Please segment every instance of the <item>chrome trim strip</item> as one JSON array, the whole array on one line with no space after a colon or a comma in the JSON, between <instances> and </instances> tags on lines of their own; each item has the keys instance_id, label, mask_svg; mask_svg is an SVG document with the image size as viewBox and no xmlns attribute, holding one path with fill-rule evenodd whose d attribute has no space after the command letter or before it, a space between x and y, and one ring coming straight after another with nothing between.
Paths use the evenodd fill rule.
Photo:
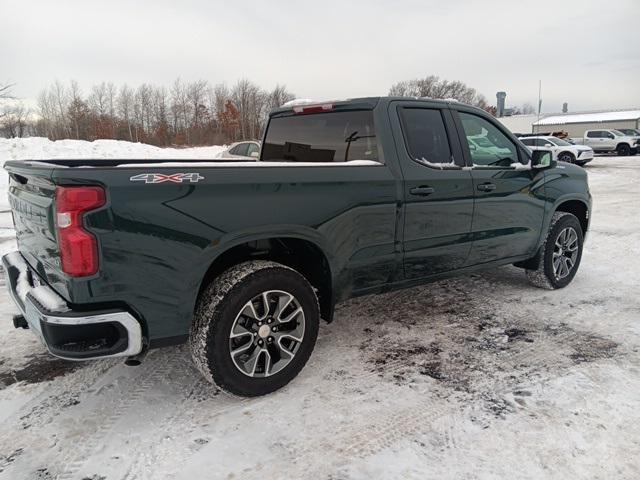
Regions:
<instances>
[{"instance_id":1,"label":"chrome trim strip","mask_svg":"<svg viewBox=\"0 0 640 480\"><path fill-rule=\"evenodd\" d=\"M119 357L125 357L139 354L142 350L143 346L141 325L130 313L123 311L101 314L72 317L56 316L56 312L48 313L42 312L34 303L30 292L35 288L31 286L25 296L23 308L16 291L10 280L8 271L5 267L5 277L11 298L24 316L34 334L39 337L52 355L66 360L79 361ZM113 322L121 324L127 332L127 350L115 354L81 358L72 358L53 353L46 342L41 330L40 319L46 323L64 325L80 325ZM9 256L11 253L2 257L3 264L22 270ZM47 288L53 295L58 296L48 285L41 285L37 288Z\"/></svg>"}]
</instances>

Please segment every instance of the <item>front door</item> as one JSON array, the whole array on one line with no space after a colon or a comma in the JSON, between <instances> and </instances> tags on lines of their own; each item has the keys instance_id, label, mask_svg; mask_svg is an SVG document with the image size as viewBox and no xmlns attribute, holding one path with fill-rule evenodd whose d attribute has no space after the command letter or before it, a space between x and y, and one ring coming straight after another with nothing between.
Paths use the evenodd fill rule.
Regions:
<instances>
[{"instance_id":1,"label":"front door","mask_svg":"<svg viewBox=\"0 0 640 480\"><path fill-rule=\"evenodd\" d=\"M472 111L459 111L457 125L467 139L467 145L462 145L473 167L471 172L475 197L475 205L472 228L473 244L468 263L472 265L503 259L533 254L538 243L544 215L544 172L530 168L528 155L494 122ZM481 149L476 145L479 137L483 139Z\"/></svg>"},{"instance_id":2,"label":"front door","mask_svg":"<svg viewBox=\"0 0 640 480\"><path fill-rule=\"evenodd\" d=\"M446 108L426 108L424 103L399 102L392 105L390 112L399 160L403 175L404 203L403 237L405 278L419 278L464 267L471 248L470 230L473 211L473 188L470 172L462 169L464 161L450 110Z\"/></svg>"}]
</instances>

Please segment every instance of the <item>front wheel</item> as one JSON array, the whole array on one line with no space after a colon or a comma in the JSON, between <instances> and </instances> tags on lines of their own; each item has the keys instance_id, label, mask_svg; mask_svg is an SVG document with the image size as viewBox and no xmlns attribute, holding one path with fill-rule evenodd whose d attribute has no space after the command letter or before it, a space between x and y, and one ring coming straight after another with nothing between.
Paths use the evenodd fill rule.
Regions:
<instances>
[{"instance_id":1,"label":"front wheel","mask_svg":"<svg viewBox=\"0 0 640 480\"><path fill-rule=\"evenodd\" d=\"M551 289L558 289L567 286L572 280L577 272L581 259L584 239L581 225L576 216L566 212L556 212L553 216L545 242L538 255L536 268L526 270L527 276L530 282L537 287Z\"/></svg>"},{"instance_id":2,"label":"front wheel","mask_svg":"<svg viewBox=\"0 0 640 480\"><path fill-rule=\"evenodd\" d=\"M563 152L558 156L558 160L564 162L569 163L573 163L575 162L575 158L573 154L569 152Z\"/></svg>"},{"instance_id":3,"label":"front wheel","mask_svg":"<svg viewBox=\"0 0 640 480\"><path fill-rule=\"evenodd\" d=\"M273 392L290 382L305 365L315 345L319 324L319 310L317 297L308 281L295 270L275 262L258 260L237 265L224 272L205 289L200 297L190 335L190 345L194 363L206 378L224 390L240 396L257 396Z\"/></svg>"}]
</instances>

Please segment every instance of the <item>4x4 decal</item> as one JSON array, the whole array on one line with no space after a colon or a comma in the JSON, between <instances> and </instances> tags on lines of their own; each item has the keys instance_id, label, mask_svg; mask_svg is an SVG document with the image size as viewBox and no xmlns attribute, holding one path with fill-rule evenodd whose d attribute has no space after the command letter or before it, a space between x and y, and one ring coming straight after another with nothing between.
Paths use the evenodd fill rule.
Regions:
<instances>
[{"instance_id":1,"label":"4x4 decal","mask_svg":"<svg viewBox=\"0 0 640 480\"><path fill-rule=\"evenodd\" d=\"M205 178L198 173L178 173L172 174L148 173L144 173L130 177L130 181L135 182L143 182L149 184L153 184L169 182L174 183L181 183L186 182L195 183Z\"/></svg>"}]
</instances>

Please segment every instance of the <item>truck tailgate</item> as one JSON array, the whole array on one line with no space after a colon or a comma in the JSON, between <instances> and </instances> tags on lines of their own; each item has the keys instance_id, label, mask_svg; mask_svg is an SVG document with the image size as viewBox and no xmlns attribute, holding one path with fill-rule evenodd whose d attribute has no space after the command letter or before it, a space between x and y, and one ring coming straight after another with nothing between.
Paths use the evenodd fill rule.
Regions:
<instances>
[{"instance_id":1,"label":"truck tailgate","mask_svg":"<svg viewBox=\"0 0 640 480\"><path fill-rule=\"evenodd\" d=\"M14 167L6 167L9 172L9 189L8 194L13 216L19 250L33 269L46 279L59 279L61 274L59 250L56 238L54 202L55 194L55 186L50 179L51 175L51 168L34 164L29 162L25 162L24 166Z\"/></svg>"}]
</instances>

